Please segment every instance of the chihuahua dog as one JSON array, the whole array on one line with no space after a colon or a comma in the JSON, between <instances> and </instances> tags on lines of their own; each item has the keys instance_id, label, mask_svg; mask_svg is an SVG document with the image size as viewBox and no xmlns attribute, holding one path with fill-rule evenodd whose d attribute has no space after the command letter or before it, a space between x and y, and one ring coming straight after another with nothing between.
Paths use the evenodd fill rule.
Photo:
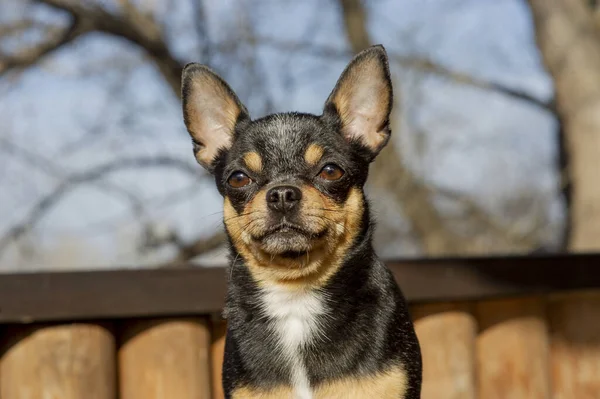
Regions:
<instances>
[{"instance_id":1,"label":"chihuahua dog","mask_svg":"<svg viewBox=\"0 0 600 399\"><path fill-rule=\"evenodd\" d=\"M230 244L231 258L225 314L228 323L223 371L223 386L226 398L340 398L415 399L420 397L422 372L420 348L405 300L391 273L375 254L372 244L373 224L363 189L370 164L390 138L389 118L392 106L392 88L386 52L382 46L373 46L358 54L345 69L325 104L322 115L283 112L252 121L247 110L227 84L207 67L196 63L188 64L183 71L182 90L184 121L193 141L196 160L214 175L217 187L224 198L224 223Z\"/></svg>"}]
</instances>

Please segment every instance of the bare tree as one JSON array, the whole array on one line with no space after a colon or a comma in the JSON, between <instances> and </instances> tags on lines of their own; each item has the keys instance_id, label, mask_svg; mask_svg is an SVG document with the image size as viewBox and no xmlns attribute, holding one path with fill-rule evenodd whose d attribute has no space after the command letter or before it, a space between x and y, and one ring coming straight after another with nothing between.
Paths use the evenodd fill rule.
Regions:
<instances>
[{"instance_id":1,"label":"bare tree","mask_svg":"<svg viewBox=\"0 0 600 399\"><path fill-rule=\"evenodd\" d=\"M168 39L165 25L152 10L143 7L143 3L126 0L118 0L113 7L107 7L105 2L66 0L35 0L34 3L68 15L68 24L50 24L31 18L0 25L0 41L32 29L42 33L40 41L24 42L14 50L3 52L0 46L0 77L40 63L48 56L93 32L100 33L124 40L141 50L154 65L174 95L179 97L180 77L184 62L177 57ZM387 193L399 204L411 227L411 232L426 254L441 255L476 253L491 249L483 246L471 234L459 235L434 204L435 196L441 196L461 204L464 209L465 220L477 229L487 231L495 237L494 251L527 251L537 248L542 222L527 232L517 231L495 220L474 202L461 195L429 185L409 168L392 146L388 146L373 167L372 186ZM292 42L272 37L264 37L254 31L251 22L246 25L242 38L225 43L213 43L207 35L206 16L202 0L193 0L195 29L199 45L194 60L211 65L217 54L234 54L249 70L249 81L264 81L264 71L253 55L259 45L283 51L315 56L325 59L345 59L371 44L367 26L367 12L361 0L338 0L350 49L341 49L303 41ZM63 183L34 206L30 214L9 229L5 237L0 238L0 249L29 231L46 211L56 204L63 194L79 184L104 184L98 177L122 167L142 167L148 163L155 162L166 167L189 167L158 157L154 159L124 159L109 165L101 165L74 175L63 176ZM500 93L544 110L554 113L554 104L545 102L523 91L473 77L450 69L421 56L411 56L390 53L390 61L402 68L441 77L460 84ZM216 248L224 242L223 232L190 242L184 242L175 231L158 238L148 237L149 246L175 245L179 250L170 263L185 262L206 251ZM265 94L264 111L269 112L272 108L269 96ZM247 49L238 51L241 41L247 45ZM399 137L398 124L395 119L395 137Z\"/></svg>"},{"instance_id":2,"label":"bare tree","mask_svg":"<svg viewBox=\"0 0 600 399\"><path fill-rule=\"evenodd\" d=\"M449 191L429 186L411 171L394 147L393 143L401 133L397 119L392 122L393 130L392 143L385 148L371 169L371 185L393 197L399 203L404 214L410 222L412 233L417 239L425 253L431 255L459 255L489 252L490 249L499 252L519 252L535 250L539 244L537 235L543 226L543 221L525 233L519 232L494 220L488 213L466 197ZM426 59L410 60L391 58L402 65L413 67L425 72L438 74L452 81L468 84L481 88L498 90L506 95L527 101L548 110L552 109L550 104L545 104L527 94L479 81L471 77L450 71ZM346 36L354 52L358 52L372 44L367 27L367 12L361 0L339 0L345 24ZM475 226L478 231L487 231L495 237L493 249L483 245L471 234L462 235L453 230L450 222L439 212L434 203L435 195L441 195L458 202L465 208L463 222ZM401 82L394 82L396 97L401 93L400 86ZM396 116L403 111L397 109L402 105L395 99Z\"/></svg>"},{"instance_id":3,"label":"bare tree","mask_svg":"<svg viewBox=\"0 0 600 399\"><path fill-rule=\"evenodd\" d=\"M569 249L582 252L598 250L600 237L600 187L598 183L600 175L600 98L600 22L598 4L595 9L582 0L529 0L533 16L537 41L547 68L554 79L558 112L563 123L566 148L569 160L568 173L572 185L571 200Z\"/></svg>"},{"instance_id":4,"label":"bare tree","mask_svg":"<svg viewBox=\"0 0 600 399\"><path fill-rule=\"evenodd\" d=\"M39 30L43 33L41 41L22 46L10 53L0 53L0 76L14 71L18 71L38 63L47 56L69 45L79 38L93 32L99 32L124 39L142 49L156 66L175 96L179 97L180 85L180 77L183 66L182 62L175 58L168 46L163 27L154 17L127 0L120 1L118 12L110 12L98 3L63 0L41 0L36 2L69 14L70 22L65 26L51 25L32 19L21 20L0 27L0 40L18 35L29 29ZM26 234L68 193L82 184L95 184L114 191L122 190L103 181L102 177L119 170L133 168L161 167L176 168L196 178L200 172L189 163L164 156L147 158L121 159L91 168L83 172L69 175L61 171L61 182L54 190L42 197L22 220L9 228L0 239L0 255L10 243L18 240ZM198 239L192 242L185 242L172 232L158 244L155 239L154 245L175 245L179 250L177 255L168 264L184 263L200 254L218 247L224 243L224 233L219 231L210 237ZM2 144L4 150L26 157L27 162L45 162L44 171L56 171L60 169L50 161L39 154L27 154L7 139L3 139ZM133 193L127 193L128 200L134 204L137 213L145 208L139 204L141 200ZM198 0L196 9L198 14L202 14L202 2ZM209 50L205 46L202 52L206 57ZM206 33L199 28L198 34Z\"/></svg>"}]
</instances>

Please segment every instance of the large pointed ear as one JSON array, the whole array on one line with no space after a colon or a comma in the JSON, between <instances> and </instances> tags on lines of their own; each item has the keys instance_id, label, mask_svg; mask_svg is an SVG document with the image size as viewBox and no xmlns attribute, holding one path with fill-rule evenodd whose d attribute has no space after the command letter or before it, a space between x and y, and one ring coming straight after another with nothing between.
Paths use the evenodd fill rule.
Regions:
<instances>
[{"instance_id":1,"label":"large pointed ear","mask_svg":"<svg viewBox=\"0 0 600 399\"><path fill-rule=\"evenodd\" d=\"M224 80L206 66L195 63L185 65L182 75L182 95L184 122L194 144L194 151L197 161L211 172L214 168L213 162L221 150L226 150L231 147L236 124L243 119L249 119L247 110Z\"/></svg>"},{"instance_id":2,"label":"large pointed ear","mask_svg":"<svg viewBox=\"0 0 600 399\"><path fill-rule=\"evenodd\" d=\"M392 87L386 51L383 46L377 45L364 50L355 56L343 72L336 85L325 104L324 115L333 116L339 123L343 135L350 141L357 141L368 149L373 159L387 143L390 137L389 118L393 101Z\"/></svg>"}]
</instances>

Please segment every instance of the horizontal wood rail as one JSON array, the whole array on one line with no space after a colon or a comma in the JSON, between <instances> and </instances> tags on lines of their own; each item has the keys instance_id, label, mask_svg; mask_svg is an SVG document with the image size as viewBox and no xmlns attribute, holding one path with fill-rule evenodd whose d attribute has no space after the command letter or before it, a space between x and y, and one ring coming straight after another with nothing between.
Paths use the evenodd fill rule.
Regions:
<instances>
[{"instance_id":1,"label":"horizontal wood rail","mask_svg":"<svg viewBox=\"0 0 600 399\"><path fill-rule=\"evenodd\" d=\"M226 268L181 267L165 269L128 269L105 271L18 273L0 275L0 323L25 323L54 321L115 319L145 317L178 316L219 313L223 307L227 280ZM573 290L600 288L600 254L559 255L403 260L387 261L410 303L466 301L525 295L531 295Z\"/></svg>"}]
</instances>

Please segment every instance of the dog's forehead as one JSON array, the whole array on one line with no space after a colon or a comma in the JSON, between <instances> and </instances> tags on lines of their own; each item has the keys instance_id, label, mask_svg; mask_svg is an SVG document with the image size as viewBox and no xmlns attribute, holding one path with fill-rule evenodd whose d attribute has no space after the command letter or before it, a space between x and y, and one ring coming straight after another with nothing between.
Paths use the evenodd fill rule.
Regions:
<instances>
[{"instance_id":1,"label":"dog's forehead","mask_svg":"<svg viewBox=\"0 0 600 399\"><path fill-rule=\"evenodd\" d=\"M316 119L306 116L282 114L283 115L275 115L254 122L250 127L246 137L255 148L258 151L273 158L282 157L293 157L305 146L318 137L314 132L321 128Z\"/></svg>"},{"instance_id":2,"label":"dog's forehead","mask_svg":"<svg viewBox=\"0 0 600 399\"><path fill-rule=\"evenodd\" d=\"M321 122L317 116L302 114L276 114L254 121L241 132L234 142L234 152L237 157L243 157L250 153L256 153L260 158L262 166L265 171L273 170L279 172L286 170L293 171L305 166L305 159L308 148L315 145L330 151L337 148L342 140L341 136Z\"/></svg>"}]
</instances>

